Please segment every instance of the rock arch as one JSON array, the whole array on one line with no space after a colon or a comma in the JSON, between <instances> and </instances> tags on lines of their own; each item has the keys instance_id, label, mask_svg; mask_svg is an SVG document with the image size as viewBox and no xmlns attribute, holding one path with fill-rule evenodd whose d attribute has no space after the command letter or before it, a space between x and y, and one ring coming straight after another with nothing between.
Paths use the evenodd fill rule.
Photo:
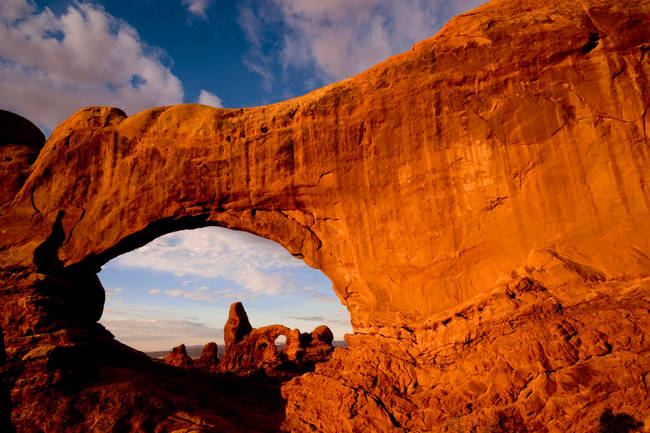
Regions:
<instances>
[{"instance_id":1,"label":"rock arch","mask_svg":"<svg viewBox=\"0 0 650 433\"><path fill-rule=\"evenodd\" d=\"M9 357L20 365L50 356L42 345L61 346L57 332L79 326L87 333L101 312L102 292L93 275L109 259L169 231L212 224L247 231L276 241L327 275L350 312L356 335L349 337L350 352L339 352L315 374L297 378L286 387L286 428L301 432L311 425L319 430L428 431L441 430L449 419L460 416L468 426L497 425L543 432L546 425L573 425L585 431L594 426L605 404L636 401L635 417L647 416L650 405L641 377L648 368L648 346L640 336L649 329L646 294L650 272L650 159L647 141L649 8L648 2L497 0L456 18L433 37L359 75L286 102L248 109L219 109L190 104L150 109L129 117L116 108L84 108L57 127L34 163L24 158L18 170L28 175L18 190L0 203L3 327ZM308 389L324 389L346 402L343 406L309 400ZM589 407L584 414L562 411L557 400L571 407ZM496 384L483 383L492 374L504 379ZM329 413L337 422L320 421L319 413ZM605 386L589 380L589 376L606 380Z\"/></svg>"}]
</instances>

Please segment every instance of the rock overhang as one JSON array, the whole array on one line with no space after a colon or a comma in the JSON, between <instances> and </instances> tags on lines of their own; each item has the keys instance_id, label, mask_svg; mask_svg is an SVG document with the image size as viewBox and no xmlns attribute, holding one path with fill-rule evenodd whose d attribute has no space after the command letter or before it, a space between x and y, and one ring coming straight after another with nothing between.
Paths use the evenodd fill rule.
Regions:
<instances>
[{"instance_id":1,"label":"rock overhang","mask_svg":"<svg viewBox=\"0 0 650 433\"><path fill-rule=\"evenodd\" d=\"M503 2L496 1L454 19L439 34L357 76L283 103L244 109L219 109L192 104L149 109L128 118L120 109L95 107L81 110L55 129L2 218L6 231L2 265L33 266L35 250L49 239L58 219L65 236L55 253L63 268L95 271L107 260L170 231L213 224L243 230L277 241L331 278L336 292L351 312L354 325L360 329L419 324L456 305L490 291L513 271L531 269L538 250L596 270L608 280L648 275L649 244L637 235L648 231L647 152L643 152L648 95L632 83L644 83L647 66L641 53L648 34L642 23L646 13L641 4L584 7L580 2L527 2L503 14ZM525 32L513 31L532 19L537 24Z\"/></svg>"}]
</instances>

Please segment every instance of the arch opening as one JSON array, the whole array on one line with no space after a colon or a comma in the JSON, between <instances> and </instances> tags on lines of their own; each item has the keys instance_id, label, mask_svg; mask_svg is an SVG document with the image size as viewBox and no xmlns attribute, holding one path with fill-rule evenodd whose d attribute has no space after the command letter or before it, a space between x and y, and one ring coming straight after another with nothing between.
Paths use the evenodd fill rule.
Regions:
<instances>
[{"instance_id":1,"label":"arch opening","mask_svg":"<svg viewBox=\"0 0 650 433\"><path fill-rule=\"evenodd\" d=\"M286 345L287 339L286 335L282 334L277 337L276 338L274 343L278 351L284 349Z\"/></svg>"},{"instance_id":2,"label":"arch opening","mask_svg":"<svg viewBox=\"0 0 650 433\"><path fill-rule=\"evenodd\" d=\"M158 237L143 246L118 256L106 263L98 275L106 291L106 303L100 322L122 342L139 350L158 356L181 344L185 344L189 357L198 357L204 344L213 341L220 345L224 344L224 329L230 304L239 301L245 304L254 328L277 324L308 332L323 324L330 327L338 344L351 329L349 313L336 296L331 282L321 271L311 268L276 242L245 232L214 226L172 232Z\"/></svg>"}]
</instances>

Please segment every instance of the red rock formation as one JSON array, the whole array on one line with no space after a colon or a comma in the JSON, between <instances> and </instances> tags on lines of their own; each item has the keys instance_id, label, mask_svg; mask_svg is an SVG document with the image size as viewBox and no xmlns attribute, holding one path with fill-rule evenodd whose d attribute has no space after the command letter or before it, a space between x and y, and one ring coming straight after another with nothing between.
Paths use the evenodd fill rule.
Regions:
<instances>
[{"instance_id":1,"label":"red rock formation","mask_svg":"<svg viewBox=\"0 0 650 433\"><path fill-rule=\"evenodd\" d=\"M210 371L214 371L218 365L219 361L218 352L218 348L217 344L213 342L209 342L203 348L199 359L193 361L193 365L195 368L199 368Z\"/></svg>"},{"instance_id":2,"label":"red rock formation","mask_svg":"<svg viewBox=\"0 0 650 433\"><path fill-rule=\"evenodd\" d=\"M129 117L114 108L86 108L55 129L17 192L0 200L0 301L8 362L12 367L12 422L22 431L102 431L119 416L113 409L100 413L93 408L122 408L142 399L133 381L116 382L102 367L145 372L139 357L113 341L96 323L103 309L103 290L95 275L104 262L169 231L211 225L241 229L275 240L331 278L335 290L350 312L355 334L347 338L349 349L335 349L332 360L285 385L285 430L343 432L498 430L541 432L596 431L606 409L644 421L650 413L648 392L650 309L650 151L648 143L650 8L649 1L549 0L495 0L450 22L439 34L357 76L279 104L231 111L195 105L154 108ZM161 431L177 430L175 411L135 405L129 416ZM217 415L227 420L230 408L193 402L195 422ZM171 400L160 376L146 376L160 403ZM80 405L62 390L72 385L95 404ZM180 389L173 396L187 402ZM115 391L129 383L128 393Z\"/></svg>"},{"instance_id":3,"label":"red rock formation","mask_svg":"<svg viewBox=\"0 0 650 433\"><path fill-rule=\"evenodd\" d=\"M228 318L224 328L224 334L225 350L227 350L231 345L239 342L253 330L245 310L240 302L231 304Z\"/></svg>"},{"instance_id":4,"label":"red rock formation","mask_svg":"<svg viewBox=\"0 0 650 433\"><path fill-rule=\"evenodd\" d=\"M183 343L180 346L174 347L166 357L164 361L166 364L178 367L187 368L193 368L193 361L191 357L187 354L186 347Z\"/></svg>"},{"instance_id":5,"label":"red rock formation","mask_svg":"<svg viewBox=\"0 0 650 433\"><path fill-rule=\"evenodd\" d=\"M301 348L303 348L305 353L298 359L311 362L322 362L323 359L329 359L333 350L332 342L334 337L330 329L326 326L320 325L310 334L306 334L304 338L301 339Z\"/></svg>"},{"instance_id":6,"label":"red rock formation","mask_svg":"<svg viewBox=\"0 0 650 433\"><path fill-rule=\"evenodd\" d=\"M285 326L279 325L273 325L252 329L242 303L238 302L231 305L229 315L224 332L226 336L226 349L219 365L219 371L240 374L251 374L256 372L263 371L268 375L292 375L313 369L316 363L329 360L333 348L332 344L333 336L330 329L325 326L319 326L312 334L302 333L297 329L292 330ZM285 348L277 349L276 341L281 335L286 337ZM248 332L240 331L250 329ZM238 337L234 338L235 333Z\"/></svg>"}]
</instances>

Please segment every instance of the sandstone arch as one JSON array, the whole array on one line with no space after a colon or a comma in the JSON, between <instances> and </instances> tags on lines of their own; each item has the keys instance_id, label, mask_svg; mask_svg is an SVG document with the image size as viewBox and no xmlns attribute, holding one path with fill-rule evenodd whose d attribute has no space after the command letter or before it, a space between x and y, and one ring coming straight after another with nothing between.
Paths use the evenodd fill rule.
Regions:
<instances>
[{"instance_id":1,"label":"sandstone arch","mask_svg":"<svg viewBox=\"0 0 650 433\"><path fill-rule=\"evenodd\" d=\"M437 37L359 76L273 106L228 111L195 105L155 108L127 118L119 109L87 108L64 122L53 133L4 220L13 229L4 246L28 245L18 261L14 253L10 262L33 263L33 251L49 237L60 213L64 240L56 252L63 267L80 266L93 271L106 260L171 230L213 224L247 231L277 241L331 278L340 297L351 309L353 322L360 327L389 325L400 319L413 323L492 288L501 273L526 265L531 250L543 249L599 269L609 278L646 273L647 262L629 259L621 273L620 254L609 247L612 236L645 254L650 246L634 234L646 228L650 201L642 186L647 183L644 129L648 94L643 89L610 82L618 63L637 62L622 74L631 81L646 82L642 63L634 59L635 46L645 35L637 28L623 35L608 21L617 11L599 11L588 14L590 22L560 26L564 59L553 58L558 41L541 42L534 52L517 51L520 68L515 82L506 74L511 65L505 61L481 68L479 59L488 40L497 51L500 31L485 28L471 14L458 19ZM580 74L562 65L578 61L589 74L611 78L601 85L597 77L589 89ZM582 49L596 30L610 36L587 54ZM527 48L529 38L543 38L542 31L512 39ZM576 2L570 11L578 22L588 15ZM455 29L467 26L476 34L454 38ZM398 294L412 286L420 287L406 299ZM621 203L609 213L599 203ZM611 171L599 172L605 161L611 161ZM626 144L615 149L606 144L613 140ZM458 65L457 54L463 53L468 61ZM399 100L408 95L408 105Z\"/></svg>"},{"instance_id":2,"label":"sandstone arch","mask_svg":"<svg viewBox=\"0 0 650 433\"><path fill-rule=\"evenodd\" d=\"M192 105L156 108L128 117L115 108L83 109L58 127L40 152L19 192L2 205L0 259L4 279L2 328L15 359L33 348L26 335L71 327L80 306L93 306L80 323L90 328L101 309L101 292L92 279L101 263L156 236L175 229L214 224L247 231L273 239L327 275L350 312L356 334L349 339L350 352L339 352L313 375L299 377L284 389L288 402L285 428L303 432L311 425L322 431L365 429L376 431L434 431L456 415L473 424L513 422L516 429L561 431L564 424L588 431L608 403L635 404L632 415L646 417L650 408L643 375L648 369L648 278L650 274L650 167L647 137L650 7L647 1L600 2L596 0L516 2L497 0L453 20L436 36L362 74L283 103L239 110L224 110ZM340 406L309 400L307 389L325 389L347 404ZM330 413L336 423L319 420L319 413ZM487 384L480 378L498 374L499 381ZM589 408L572 413L563 406Z\"/></svg>"}]
</instances>

